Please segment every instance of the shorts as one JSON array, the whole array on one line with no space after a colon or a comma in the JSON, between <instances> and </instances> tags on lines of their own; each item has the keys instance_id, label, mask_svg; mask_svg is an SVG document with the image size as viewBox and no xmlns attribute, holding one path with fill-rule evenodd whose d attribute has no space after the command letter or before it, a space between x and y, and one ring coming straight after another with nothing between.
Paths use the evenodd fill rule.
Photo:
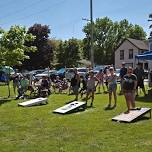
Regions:
<instances>
[{"instance_id":1,"label":"shorts","mask_svg":"<svg viewBox=\"0 0 152 152\"><path fill-rule=\"evenodd\" d=\"M117 90L117 84L111 84L113 85L109 85L109 90L107 91L112 92Z\"/></svg>"},{"instance_id":2,"label":"shorts","mask_svg":"<svg viewBox=\"0 0 152 152\"><path fill-rule=\"evenodd\" d=\"M108 82L107 79L105 83L106 85L107 86L108 86Z\"/></svg>"},{"instance_id":3,"label":"shorts","mask_svg":"<svg viewBox=\"0 0 152 152\"><path fill-rule=\"evenodd\" d=\"M79 92L79 86L73 86L72 89L74 94L77 95Z\"/></svg>"},{"instance_id":4,"label":"shorts","mask_svg":"<svg viewBox=\"0 0 152 152\"><path fill-rule=\"evenodd\" d=\"M144 80L142 79L140 80L138 80L137 83L137 88L140 87L140 88L144 88Z\"/></svg>"},{"instance_id":5,"label":"shorts","mask_svg":"<svg viewBox=\"0 0 152 152\"><path fill-rule=\"evenodd\" d=\"M96 90L95 86L94 88L87 88L87 93L95 92Z\"/></svg>"}]
</instances>

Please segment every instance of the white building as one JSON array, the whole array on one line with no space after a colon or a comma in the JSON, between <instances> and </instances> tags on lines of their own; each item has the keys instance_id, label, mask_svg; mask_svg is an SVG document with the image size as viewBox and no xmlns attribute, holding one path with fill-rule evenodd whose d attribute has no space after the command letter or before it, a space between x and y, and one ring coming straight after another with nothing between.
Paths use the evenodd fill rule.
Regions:
<instances>
[{"instance_id":1,"label":"white building","mask_svg":"<svg viewBox=\"0 0 152 152\"><path fill-rule=\"evenodd\" d=\"M126 66L136 67L136 63L139 61L135 61L135 57L136 55L144 52L149 50L148 43L147 41L139 40L128 38L129 39L125 39L118 47L115 52L115 68L120 68L123 61L124 62L126 63ZM146 62L144 66L148 66Z\"/></svg>"}]
</instances>

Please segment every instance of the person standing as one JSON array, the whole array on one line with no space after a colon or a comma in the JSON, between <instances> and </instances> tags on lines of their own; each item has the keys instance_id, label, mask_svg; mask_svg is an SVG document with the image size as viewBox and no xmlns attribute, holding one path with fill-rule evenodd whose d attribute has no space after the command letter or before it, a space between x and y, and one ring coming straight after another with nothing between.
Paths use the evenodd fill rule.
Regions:
<instances>
[{"instance_id":1,"label":"person standing","mask_svg":"<svg viewBox=\"0 0 152 152\"><path fill-rule=\"evenodd\" d=\"M120 95L122 95L123 94L122 89L123 78L125 74L126 76L127 72L127 68L125 66L125 61L124 63L123 61L122 66L120 70L120 76L119 74L120 78Z\"/></svg>"},{"instance_id":2,"label":"person standing","mask_svg":"<svg viewBox=\"0 0 152 152\"><path fill-rule=\"evenodd\" d=\"M138 96L138 88L139 86L142 90L145 96L147 95L145 89L144 85L144 81L145 75L144 70L141 63L138 63L137 67L134 71L135 76L136 74L137 79L137 83L136 92L136 96Z\"/></svg>"},{"instance_id":3,"label":"person standing","mask_svg":"<svg viewBox=\"0 0 152 152\"><path fill-rule=\"evenodd\" d=\"M107 109L111 108L115 108L117 103L117 96L116 92L117 88L117 77L115 73L114 72L114 68L112 67L110 67L109 70L110 73L107 78L108 83L109 95L109 103L107 107L105 108ZM114 97L114 103L113 107L111 107L112 93Z\"/></svg>"},{"instance_id":4,"label":"person standing","mask_svg":"<svg viewBox=\"0 0 152 152\"><path fill-rule=\"evenodd\" d=\"M99 80L99 82L98 93L100 93L100 87L102 86L104 92L105 92L104 81L104 74L102 68L96 75L96 76Z\"/></svg>"},{"instance_id":5,"label":"person standing","mask_svg":"<svg viewBox=\"0 0 152 152\"><path fill-rule=\"evenodd\" d=\"M94 94L96 90L96 88L99 82L99 80L95 75L94 77L94 73L91 69L91 71L89 71L89 76L87 82L87 88L86 101L86 105L87 107L87 102L89 98L90 95L91 98L91 102L90 106L92 107L93 106L94 98ZM97 85L96 83L97 80Z\"/></svg>"},{"instance_id":6,"label":"person standing","mask_svg":"<svg viewBox=\"0 0 152 152\"><path fill-rule=\"evenodd\" d=\"M74 70L74 76L71 80L71 85L73 92L75 96L74 102L75 101L79 100L78 99L79 92L80 82L80 77L78 73L76 67Z\"/></svg>"},{"instance_id":7,"label":"person standing","mask_svg":"<svg viewBox=\"0 0 152 152\"><path fill-rule=\"evenodd\" d=\"M123 84L122 86L124 87L122 87L126 101L127 107L127 112L126 110L125 114L128 114L133 107L134 110L135 106L135 92L137 85L137 78L135 74L133 74L133 68L131 67L129 67L126 75L124 76L123 80Z\"/></svg>"}]
</instances>

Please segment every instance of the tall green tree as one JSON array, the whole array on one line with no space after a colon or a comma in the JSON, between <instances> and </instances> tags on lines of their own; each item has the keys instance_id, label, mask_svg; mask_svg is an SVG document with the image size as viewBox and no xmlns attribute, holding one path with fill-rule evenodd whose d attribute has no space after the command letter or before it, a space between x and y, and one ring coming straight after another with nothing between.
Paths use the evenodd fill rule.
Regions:
<instances>
[{"instance_id":1,"label":"tall green tree","mask_svg":"<svg viewBox=\"0 0 152 152\"><path fill-rule=\"evenodd\" d=\"M24 53L29 52L35 52L36 48L35 46L30 46L30 47L25 45L25 42L30 42L34 41L35 37L31 34L28 34L25 28L25 27L16 26L12 26L8 31L1 31L0 44L1 63L1 65L5 65L12 66L23 64L22 63L25 59L29 59L29 56Z\"/></svg>"},{"instance_id":2,"label":"tall green tree","mask_svg":"<svg viewBox=\"0 0 152 152\"><path fill-rule=\"evenodd\" d=\"M25 28L25 27L16 26L12 26L8 31L1 30L0 45L0 65L4 65L11 66L21 65L22 63L25 59L29 59L29 56L24 53L29 52L34 52L36 49L36 47L32 46L29 47L25 45L25 42L30 42L34 41L35 37L31 34L28 34ZM9 83L8 81L8 85L9 95L7 96L10 96L10 90Z\"/></svg>"},{"instance_id":3,"label":"tall green tree","mask_svg":"<svg viewBox=\"0 0 152 152\"><path fill-rule=\"evenodd\" d=\"M24 64L24 68L31 69L45 68L49 66L53 60L53 51L52 47L49 42L49 37L50 31L49 26L45 25L37 24L35 24L28 29L28 33L29 33L35 36L36 37L34 41L29 43L30 42L26 42L27 47L28 46L32 46L33 45L37 47L37 51L35 52L31 52L27 53L30 58L30 60L25 61Z\"/></svg>"},{"instance_id":4,"label":"tall green tree","mask_svg":"<svg viewBox=\"0 0 152 152\"><path fill-rule=\"evenodd\" d=\"M72 39L67 40L69 41L60 41L60 43L58 47L57 56L58 62L60 65L61 66L72 67L77 66L78 62L80 59L81 50L80 41L76 39L72 38Z\"/></svg>"},{"instance_id":5,"label":"tall green tree","mask_svg":"<svg viewBox=\"0 0 152 152\"><path fill-rule=\"evenodd\" d=\"M133 25L131 24L126 20L125 19L119 22L114 22L110 19L107 17L103 18L97 18L93 25L93 29L94 33L93 32L94 40L94 55L95 63L98 64L113 64L114 62L114 52L118 45L126 38L143 39L147 38L146 37L146 35L143 29L143 28L138 25ZM84 57L88 59L90 58L90 40L91 34L90 36L91 27L89 22L83 29L84 34L85 32L85 37L83 40L83 47Z\"/></svg>"}]
</instances>

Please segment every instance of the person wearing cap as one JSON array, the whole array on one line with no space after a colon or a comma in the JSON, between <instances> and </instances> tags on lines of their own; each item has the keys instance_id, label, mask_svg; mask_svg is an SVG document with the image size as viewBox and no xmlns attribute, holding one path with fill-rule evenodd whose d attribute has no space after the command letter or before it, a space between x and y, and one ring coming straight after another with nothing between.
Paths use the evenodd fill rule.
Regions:
<instances>
[{"instance_id":1,"label":"person wearing cap","mask_svg":"<svg viewBox=\"0 0 152 152\"><path fill-rule=\"evenodd\" d=\"M90 95L91 97L91 102L90 106L92 107L93 106L94 98L94 94L96 90L96 88L99 82L99 80L95 75L94 77L94 73L92 69L90 72L89 70L89 76L87 82L87 88L86 101L86 105L87 107L87 102ZM97 85L96 83L97 80Z\"/></svg>"},{"instance_id":2,"label":"person wearing cap","mask_svg":"<svg viewBox=\"0 0 152 152\"><path fill-rule=\"evenodd\" d=\"M127 68L125 66L125 62L122 62L122 66L120 70L120 75L119 76L121 80L120 81L120 95L123 94L122 89L123 78L125 74L126 76L127 72Z\"/></svg>"},{"instance_id":3,"label":"person wearing cap","mask_svg":"<svg viewBox=\"0 0 152 152\"><path fill-rule=\"evenodd\" d=\"M117 103L117 96L116 92L117 88L117 77L115 73L114 74L114 69L115 68L111 67L109 69L110 74L109 74L107 79L108 83L108 87L109 91L108 89L109 95L109 103L106 108L106 109L113 108L115 108ZM111 107L112 93L114 97L114 105Z\"/></svg>"}]
</instances>

